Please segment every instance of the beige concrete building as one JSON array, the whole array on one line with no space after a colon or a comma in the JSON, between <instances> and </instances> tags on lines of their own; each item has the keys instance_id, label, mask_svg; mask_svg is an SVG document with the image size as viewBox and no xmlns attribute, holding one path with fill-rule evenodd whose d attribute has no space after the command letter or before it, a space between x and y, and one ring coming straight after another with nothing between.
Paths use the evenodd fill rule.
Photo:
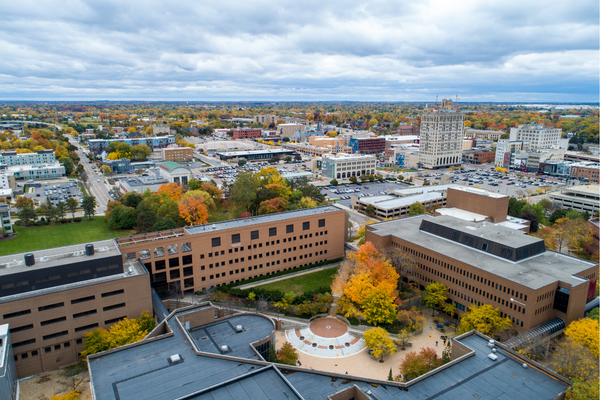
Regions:
<instances>
[{"instance_id":1,"label":"beige concrete building","mask_svg":"<svg viewBox=\"0 0 600 400\"><path fill-rule=\"evenodd\" d=\"M284 124L279 124L276 129L281 139L282 138L286 137L290 138L294 136L296 132L301 131L301 132L305 131L305 125L293 123L288 123Z\"/></svg>"},{"instance_id":2,"label":"beige concrete building","mask_svg":"<svg viewBox=\"0 0 600 400\"><path fill-rule=\"evenodd\" d=\"M520 125L515 128L511 128L510 133L510 141L526 141L530 143L531 148L536 149L544 149L561 145L562 129L545 127L543 124L536 124L535 123L528 125Z\"/></svg>"},{"instance_id":3,"label":"beige concrete building","mask_svg":"<svg viewBox=\"0 0 600 400\"><path fill-rule=\"evenodd\" d=\"M421 123L419 162L422 168L432 169L443 168L455 165L460 165L462 161L462 154L464 131L464 122L465 118L464 113L458 111L453 105L452 100L444 99L439 109L428 109L423 112Z\"/></svg>"},{"instance_id":4,"label":"beige concrete building","mask_svg":"<svg viewBox=\"0 0 600 400\"><path fill-rule=\"evenodd\" d=\"M273 124L277 124L277 122L280 118L278 116L270 114L267 114L263 115L253 116L254 122L261 124L266 124L268 125Z\"/></svg>"},{"instance_id":5,"label":"beige concrete building","mask_svg":"<svg viewBox=\"0 0 600 400\"><path fill-rule=\"evenodd\" d=\"M153 135L170 134L170 129L169 125L153 125L152 128Z\"/></svg>"},{"instance_id":6,"label":"beige concrete building","mask_svg":"<svg viewBox=\"0 0 600 400\"><path fill-rule=\"evenodd\" d=\"M502 135L507 133L502 131L484 130L480 130L476 129L466 128L465 133L465 137L477 139L481 139L493 141L498 141Z\"/></svg>"}]
</instances>

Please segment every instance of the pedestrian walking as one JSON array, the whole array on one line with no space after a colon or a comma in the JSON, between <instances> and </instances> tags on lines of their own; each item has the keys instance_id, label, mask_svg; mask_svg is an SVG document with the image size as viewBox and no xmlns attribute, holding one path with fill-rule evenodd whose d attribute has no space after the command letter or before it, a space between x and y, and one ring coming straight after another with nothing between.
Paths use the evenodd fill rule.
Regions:
<instances>
[{"instance_id":1,"label":"pedestrian walking","mask_svg":"<svg viewBox=\"0 0 600 400\"><path fill-rule=\"evenodd\" d=\"M436 341L436 348L438 345L438 341Z\"/></svg>"}]
</instances>

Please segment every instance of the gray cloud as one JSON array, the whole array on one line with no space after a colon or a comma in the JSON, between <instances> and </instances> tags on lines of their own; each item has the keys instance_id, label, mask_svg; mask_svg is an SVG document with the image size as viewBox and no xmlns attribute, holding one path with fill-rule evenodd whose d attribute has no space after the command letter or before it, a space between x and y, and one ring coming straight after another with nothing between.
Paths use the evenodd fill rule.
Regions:
<instances>
[{"instance_id":1,"label":"gray cloud","mask_svg":"<svg viewBox=\"0 0 600 400\"><path fill-rule=\"evenodd\" d=\"M265 100L431 100L436 93L443 95L457 94L466 101L598 101L599 67L599 7L597 1L583 0L569 4L558 1L497 1L490 4L476 0L457 2L442 1L406 2L378 0L370 1L266 1L154 1L134 2L112 1L22 1L2 4L3 22L0 26L0 99L100 99Z\"/></svg>"}]
</instances>

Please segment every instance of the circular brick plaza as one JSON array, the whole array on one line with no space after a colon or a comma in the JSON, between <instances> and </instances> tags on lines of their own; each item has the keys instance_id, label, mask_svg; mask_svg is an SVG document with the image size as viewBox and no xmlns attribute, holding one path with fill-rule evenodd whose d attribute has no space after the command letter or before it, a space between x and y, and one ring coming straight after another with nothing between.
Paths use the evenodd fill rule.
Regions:
<instances>
[{"instance_id":1,"label":"circular brick plaza","mask_svg":"<svg viewBox=\"0 0 600 400\"><path fill-rule=\"evenodd\" d=\"M317 318L310 323L309 328L312 333L320 337L325 338L334 338L339 337L345 334L348 330L347 325L341 321L333 318Z\"/></svg>"}]
</instances>

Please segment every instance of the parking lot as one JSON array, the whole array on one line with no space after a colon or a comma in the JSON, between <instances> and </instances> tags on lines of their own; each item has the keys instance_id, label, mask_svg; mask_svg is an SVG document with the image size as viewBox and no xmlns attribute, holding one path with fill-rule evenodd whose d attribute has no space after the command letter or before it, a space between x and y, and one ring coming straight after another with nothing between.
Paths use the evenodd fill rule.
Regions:
<instances>
[{"instance_id":1,"label":"parking lot","mask_svg":"<svg viewBox=\"0 0 600 400\"><path fill-rule=\"evenodd\" d=\"M343 199L337 203L350 207L350 196L355 195L363 197L367 197L380 195L388 190L401 189L411 187L410 185L394 182L386 181L384 182L367 182L360 184L352 184L340 185L330 190L330 186L325 186L321 188L321 193L331 199Z\"/></svg>"},{"instance_id":2,"label":"parking lot","mask_svg":"<svg viewBox=\"0 0 600 400\"><path fill-rule=\"evenodd\" d=\"M60 201L64 202L70 197L74 198L80 202L82 198L79 188L76 182L46 183L39 187L33 187L34 192L25 194L25 196L33 199L39 201L40 205L46 203L49 199L54 206Z\"/></svg>"}]
</instances>

